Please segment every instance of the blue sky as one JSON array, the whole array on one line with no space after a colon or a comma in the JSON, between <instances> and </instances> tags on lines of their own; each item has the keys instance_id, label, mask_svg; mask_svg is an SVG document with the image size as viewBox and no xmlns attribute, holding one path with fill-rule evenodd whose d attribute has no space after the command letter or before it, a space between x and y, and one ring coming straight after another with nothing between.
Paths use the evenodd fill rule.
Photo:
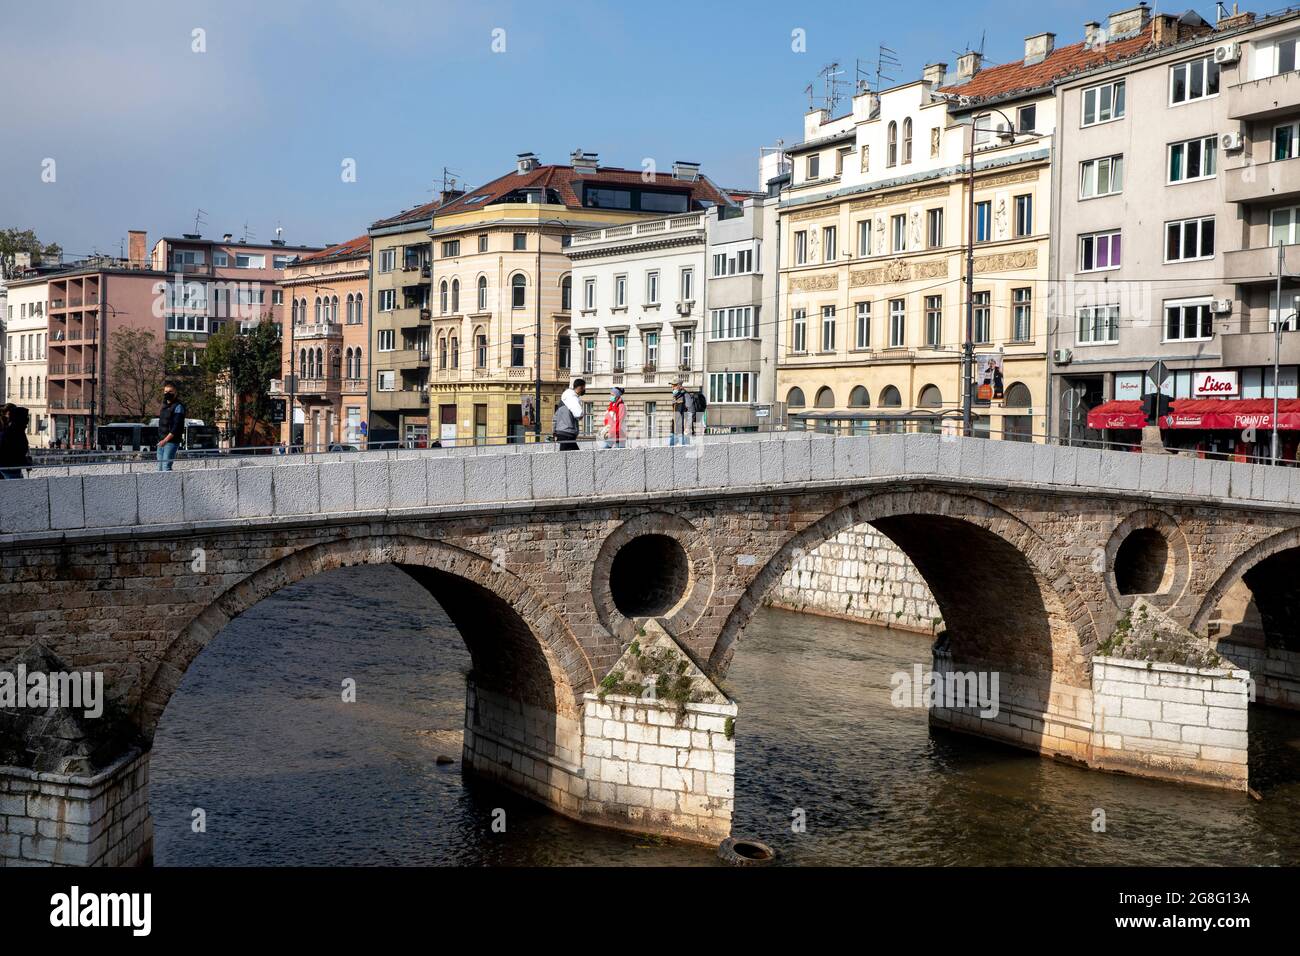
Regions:
<instances>
[{"instance_id":1,"label":"blue sky","mask_svg":"<svg viewBox=\"0 0 1300 956\"><path fill-rule=\"evenodd\" d=\"M1025 35L1052 29L1060 46L1080 40L1085 19L1103 19L1125 4L1045 0L1032 6L981 0L871 9L865 3L601 3L572 0L522 3L355 0L245 0L39 4L5 0L1 25L0 226L30 227L73 254L117 251L129 228L147 229L150 239L191 230L196 207L206 211L205 236L248 230L258 240L272 239L278 222L291 244L341 241L363 232L372 220L428 200L444 165L473 187L511 169L515 153L532 149L546 162L563 162L578 147L599 153L602 164L638 167L647 156L665 169L676 159L696 160L722 186L756 187L758 147L797 141L808 102L805 88L826 64L838 60L852 80L855 56L872 61L881 42L898 52L897 81L919 77L922 66L983 43L989 62L1021 58ZM792 30L805 30L807 52L792 51ZM342 163L356 162L356 182L342 182ZM206 52L193 52L195 29L205 30ZM42 182L44 160L54 159L55 182Z\"/></svg>"}]
</instances>

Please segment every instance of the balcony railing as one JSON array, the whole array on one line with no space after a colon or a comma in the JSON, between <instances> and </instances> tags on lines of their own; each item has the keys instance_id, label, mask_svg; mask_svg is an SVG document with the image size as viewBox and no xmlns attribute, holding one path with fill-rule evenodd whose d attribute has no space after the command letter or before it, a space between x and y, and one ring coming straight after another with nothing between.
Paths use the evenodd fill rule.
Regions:
<instances>
[{"instance_id":1,"label":"balcony railing","mask_svg":"<svg viewBox=\"0 0 1300 956\"><path fill-rule=\"evenodd\" d=\"M1300 159L1286 159L1233 167L1224 170L1225 196L1229 202L1238 203L1261 202L1280 202L1300 197Z\"/></svg>"},{"instance_id":2,"label":"balcony railing","mask_svg":"<svg viewBox=\"0 0 1300 956\"><path fill-rule=\"evenodd\" d=\"M327 323L320 323L300 324L294 327L294 339L306 339L336 337L342 337L342 327L339 323L329 322Z\"/></svg>"},{"instance_id":3,"label":"balcony railing","mask_svg":"<svg viewBox=\"0 0 1300 956\"><path fill-rule=\"evenodd\" d=\"M347 378L343 380L342 391L348 394L362 394L366 393L368 384L366 379L354 378Z\"/></svg>"},{"instance_id":4,"label":"balcony railing","mask_svg":"<svg viewBox=\"0 0 1300 956\"><path fill-rule=\"evenodd\" d=\"M303 378L298 381L297 394L315 395L324 394L339 389L340 378L336 376Z\"/></svg>"},{"instance_id":5,"label":"balcony railing","mask_svg":"<svg viewBox=\"0 0 1300 956\"><path fill-rule=\"evenodd\" d=\"M571 241L572 246L589 245L621 239L681 232L702 231L705 227L705 218L703 213L698 213L664 218L638 223L628 224L581 232L574 234Z\"/></svg>"}]
</instances>

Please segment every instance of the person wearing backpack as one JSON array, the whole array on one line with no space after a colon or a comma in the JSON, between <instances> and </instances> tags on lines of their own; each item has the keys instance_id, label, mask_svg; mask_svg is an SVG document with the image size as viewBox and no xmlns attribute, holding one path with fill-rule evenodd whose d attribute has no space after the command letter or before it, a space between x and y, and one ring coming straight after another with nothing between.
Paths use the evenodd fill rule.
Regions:
<instances>
[{"instance_id":1,"label":"person wearing backpack","mask_svg":"<svg viewBox=\"0 0 1300 956\"><path fill-rule=\"evenodd\" d=\"M621 448L625 446L626 434L626 407L623 397L624 389L615 385L611 390L611 399L605 415L601 436L603 440L602 448Z\"/></svg>"},{"instance_id":2,"label":"person wearing backpack","mask_svg":"<svg viewBox=\"0 0 1300 956\"><path fill-rule=\"evenodd\" d=\"M672 392L670 440L670 446L688 444L692 430L692 424L694 403L691 395L687 393L681 381L677 380L671 383Z\"/></svg>"},{"instance_id":3,"label":"person wearing backpack","mask_svg":"<svg viewBox=\"0 0 1300 956\"><path fill-rule=\"evenodd\" d=\"M694 434L694 426L697 421L703 430L705 414L707 407L707 400L701 388L693 393L690 397L692 411L691 420L691 424L689 434Z\"/></svg>"},{"instance_id":4,"label":"person wearing backpack","mask_svg":"<svg viewBox=\"0 0 1300 956\"><path fill-rule=\"evenodd\" d=\"M26 430L29 418L27 409L8 402L0 412L0 452L0 479L20 479L24 477L24 468L31 464Z\"/></svg>"},{"instance_id":5,"label":"person wearing backpack","mask_svg":"<svg viewBox=\"0 0 1300 956\"><path fill-rule=\"evenodd\" d=\"M573 386L565 391L556 407L553 419L553 436L560 444L560 451L578 450L577 438L583 413L581 397L585 392L585 381L581 378L574 380Z\"/></svg>"}]
</instances>

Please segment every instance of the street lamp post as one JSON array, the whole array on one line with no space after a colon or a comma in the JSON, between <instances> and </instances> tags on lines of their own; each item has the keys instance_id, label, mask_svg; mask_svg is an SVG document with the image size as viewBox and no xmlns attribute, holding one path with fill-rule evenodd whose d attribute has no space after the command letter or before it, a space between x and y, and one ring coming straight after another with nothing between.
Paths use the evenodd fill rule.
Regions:
<instances>
[{"instance_id":1,"label":"street lamp post","mask_svg":"<svg viewBox=\"0 0 1300 956\"><path fill-rule=\"evenodd\" d=\"M1282 289L1284 263L1284 245L1279 241L1276 283L1276 313L1274 319L1274 351L1273 402L1271 457L1273 463L1277 464L1279 460L1280 435L1279 420L1279 398L1280 386L1279 382L1281 337L1284 323L1289 325L1291 319L1296 317L1297 313L1293 312L1283 320Z\"/></svg>"},{"instance_id":2,"label":"street lamp post","mask_svg":"<svg viewBox=\"0 0 1300 956\"><path fill-rule=\"evenodd\" d=\"M538 221L537 272L535 283L535 352L533 428L535 442L540 443L542 439L541 410L542 378L542 318L541 307L542 285L542 248L545 226L554 225L565 227L562 220L556 218Z\"/></svg>"}]
</instances>

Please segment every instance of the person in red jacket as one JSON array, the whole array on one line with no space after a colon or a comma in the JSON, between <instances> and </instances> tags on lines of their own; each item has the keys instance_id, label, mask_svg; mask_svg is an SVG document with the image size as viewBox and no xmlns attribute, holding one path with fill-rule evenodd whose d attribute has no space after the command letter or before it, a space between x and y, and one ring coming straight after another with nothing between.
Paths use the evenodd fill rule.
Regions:
<instances>
[{"instance_id":1,"label":"person in red jacket","mask_svg":"<svg viewBox=\"0 0 1300 956\"><path fill-rule=\"evenodd\" d=\"M623 389L616 386L611 389L611 400L605 415L603 429L604 447L611 447L620 448L625 446L626 436L626 406L623 400Z\"/></svg>"}]
</instances>

